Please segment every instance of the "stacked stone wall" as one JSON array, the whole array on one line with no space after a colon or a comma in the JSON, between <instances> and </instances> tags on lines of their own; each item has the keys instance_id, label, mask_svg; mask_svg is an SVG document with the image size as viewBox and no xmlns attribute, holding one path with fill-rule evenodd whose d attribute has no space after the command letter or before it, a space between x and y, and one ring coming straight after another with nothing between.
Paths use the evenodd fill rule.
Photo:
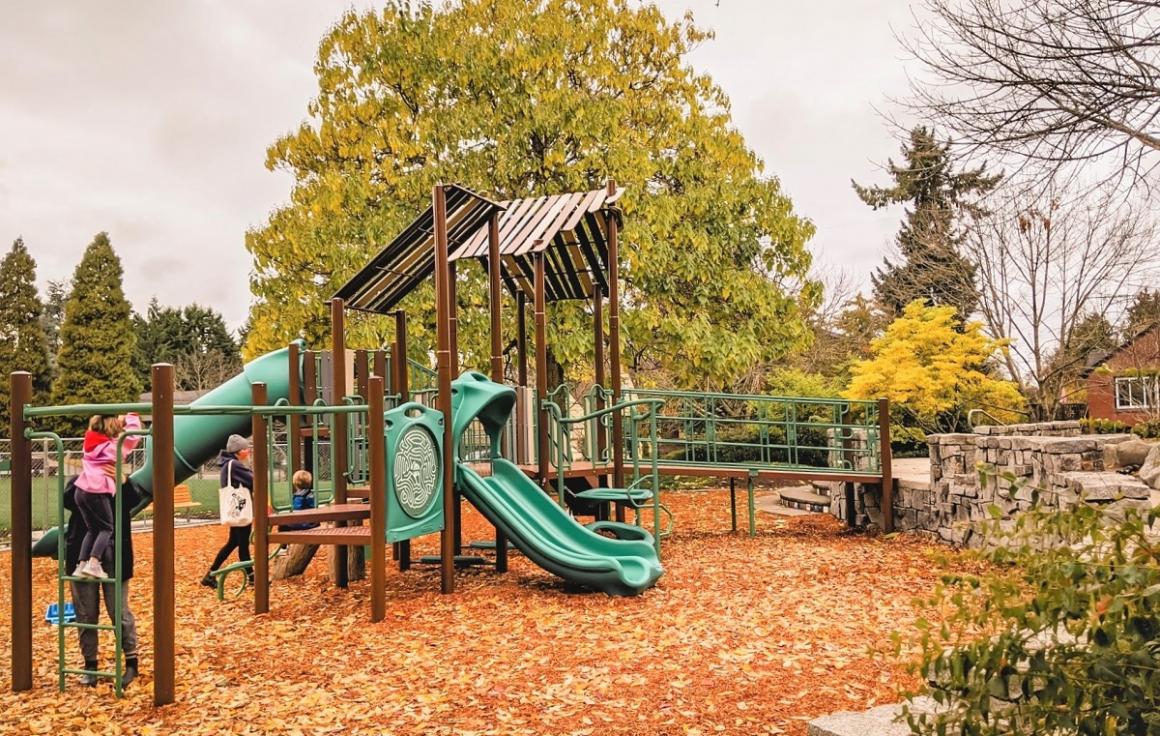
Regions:
<instances>
[{"instance_id":1,"label":"stacked stone wall","mask_svg":"<svg viewBox=\"0 0 1160 736\"><path fill-rule=\"evenodd\" d=\"M1104 465L1108 447L1131 439L1131 435L1081 435L1078 422L1054 422L1035 425L1012 425L1006 428L980 427L975 432L929 435L930 482L898 481L894 493L894 528L898 531L917 531L953 544L972 544L978 522L991 517L990 507L996 506L1004 519L1032 507L1069 508L1081 501L1108 505L1113 510L1147 507L1150 488L1134 477L1109 471ZM856 485L858 522L882 528L881 493L878 485ZM831 484L831 512L843 520L845 508L841 484Z\"/></svg>"}]
</instances>

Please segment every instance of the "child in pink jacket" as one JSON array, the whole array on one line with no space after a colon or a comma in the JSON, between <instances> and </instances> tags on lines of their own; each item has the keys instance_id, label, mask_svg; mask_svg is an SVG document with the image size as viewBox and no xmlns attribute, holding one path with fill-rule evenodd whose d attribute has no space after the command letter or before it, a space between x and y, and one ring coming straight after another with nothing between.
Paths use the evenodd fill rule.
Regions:
<instances>
[{"instance_id":1,"label":"child in pink jacket","mask_svg":"<svg viewBox=\"0 0 1160 736\"><path fill-rule=\"evenodd\" d=\"M108 578L101 561L111 544L114 533L113 499L117 490L113 469L116 463L117 439L125 429L138 429L142 426L138 414L130 413L123 417L94 415L90 420L84 439L83 469L76 481L76 505L88 529L81 544L78 566L72 575L76 577ZM141 441L139 436L125 438L122 446L125 453L131 450Z\"/></svg>"}]
</instances>

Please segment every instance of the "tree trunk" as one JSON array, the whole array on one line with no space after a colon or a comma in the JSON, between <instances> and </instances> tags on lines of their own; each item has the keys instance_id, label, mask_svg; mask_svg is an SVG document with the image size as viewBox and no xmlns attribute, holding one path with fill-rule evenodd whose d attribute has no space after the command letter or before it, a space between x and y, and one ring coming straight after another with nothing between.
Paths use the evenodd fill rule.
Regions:
<instances>
[{"instance_id":1,"label":"tree trunk","mask_svg":"<svg viewBox=\"0 0 1160 736\"><path fill-rule=\"evenodd\" d=\"M318 549L318 545L304 545L297 544L289 546L287 553L278 557L274 569L273 580L280 580L303 574L305 570L316 554Z\"/></svg>"}]
</instances>

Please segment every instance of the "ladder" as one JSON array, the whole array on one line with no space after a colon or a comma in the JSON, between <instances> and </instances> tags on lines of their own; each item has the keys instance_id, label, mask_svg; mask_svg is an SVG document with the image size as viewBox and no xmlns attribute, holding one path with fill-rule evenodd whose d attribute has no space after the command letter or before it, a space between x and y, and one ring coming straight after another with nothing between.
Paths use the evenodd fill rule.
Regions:
<instances>
[{"instance_id":1,"label":"ladder","mask_svg":"<svg viewBox=\"0 0 1160 736\"><path fill-rule=\"evenodd\" d=\"M53 432L28 432L28 439L47 439L55 444L58 464L57 483L57 593L56 620L58 644L58 689L64 692L68 675L88 675L112 680L116 697L121 697L123 693L124 662L121 623L123 619L123 558L121 551L126 531L123 527L123 494L118 491L114 497L114 542L113 547L114 573L112 578L74 577L66 567L66 555L67 529L64 504L65 483L64 446L60 436ZM115 639L115 650L112 670L91 670L67 666L66 635L69 629L101 631L112 631ZM114 623L99 624L101 608L100 602L101 592L97 595L97 624L66 620L65 611L66 583L76 583L80 585L113 585L114 597ZM127 430L118 438L116 467L114 479L119 490L123 480L122 451L124 439L131 436L149 436L149 430Z\"/></svg>"}]
</instances>

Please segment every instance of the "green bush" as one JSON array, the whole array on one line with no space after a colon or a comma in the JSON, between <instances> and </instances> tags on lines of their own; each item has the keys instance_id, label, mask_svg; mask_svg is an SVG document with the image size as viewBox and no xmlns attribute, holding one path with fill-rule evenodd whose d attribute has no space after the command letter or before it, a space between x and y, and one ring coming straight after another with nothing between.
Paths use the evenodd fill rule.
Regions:
<instances>
[{"instance_id":1,"label":"green bush","mask_svg":"<svg viewBox=\"0 0 1160 736\"><path fill-rule=\"evenodd\" d=\"M995 546L980 555L991 571L977 576L946 576L930 598L919 602L924 612L948 611L942 618L920 618L913 640L896 635L897 655L909 644L916 644L922 656L914 671L931 683L929 693L940 707L933 713L905 707L907 722L917 735L971 734L976 736L1006 734L1160 734L1160 549L1146 532L1160 513L1128 511L1118 520L1095 506L1083 504L1063 512L1027 511L1005 532L998 525L999 510L993 507L989 535Z\"/></svg>"},{"instance_id":2,"label":"green bush","mask_svg":"<svg viewBox=\"0 0 1160 736\"><path fill-rule=\"evenodd\" d=\"M1141 438L1146 439L1155 439L1160 438L1160 419L1152 419L1139 422L1132 427L1132 432Z\"/></svg>"},{"instance_id":3,"label":"green bush","mask_svg":"<svg viewBox=\"0 0 1160 736\"><path fill-rule=\"evenodd\" d=\"M1138 422L1134 425L1130 425L1122 421L1105 419L1088 418L1080 420L1081 427L1085 433L1094 434L1111 434L1132 433L1143 439L1155 439L1160 438L1160 419L1150 419Z\"/></svg>"},{"instance_id":4,"label":"green bush","mask_svg":"<svg viewBox=\"0 0 1160 736\"><path fill-rule=\"evenodd\" d=\"M1080 420L1081 429L1088 434L1116 434L1127 433L1131 431L1131 427L1127 423L1117 420L1112 420L1096 418L1086 418Z\"/></svg>"}]
</instances>

